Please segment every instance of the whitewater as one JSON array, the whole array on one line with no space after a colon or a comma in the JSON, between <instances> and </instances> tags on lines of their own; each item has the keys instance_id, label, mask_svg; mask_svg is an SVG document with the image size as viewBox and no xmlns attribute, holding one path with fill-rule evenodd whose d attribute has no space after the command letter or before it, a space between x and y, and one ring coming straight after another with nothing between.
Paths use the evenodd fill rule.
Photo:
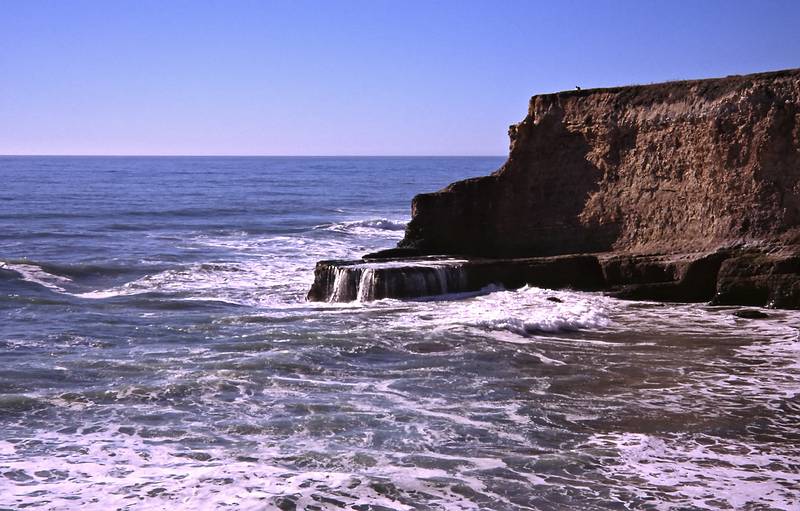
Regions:
<instances>
[{"instance_id":1,"label":"whitewater","mask_svg":"<svg viewBox=\"0 0 800 511\"><path fill-rule=\"evenodd\" d=\"M255 158L0 157L0 321L0 509L158 509L405 510L797 509L800 492L800 312L767 310L768 320L734 317L737 308L621 301L596 293L490 286L476 293L448 295L442 272L441 295L419 300L372 300L368 293L370 272L362 272L357 300L345 303L306 302L316 260L350 259L394 245L402 238L414 194L437 189L457 179L488 174L502 163L500 158Z\"/></svg>"}]
</instances>

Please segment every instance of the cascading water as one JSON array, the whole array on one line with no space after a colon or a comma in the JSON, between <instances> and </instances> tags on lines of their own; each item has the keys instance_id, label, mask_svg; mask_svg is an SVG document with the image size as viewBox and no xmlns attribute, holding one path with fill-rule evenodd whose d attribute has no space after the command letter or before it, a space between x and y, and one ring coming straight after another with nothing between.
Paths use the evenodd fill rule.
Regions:
<instances>
[{"instance_id":1,"label":"cascading water","mask_svg":"<svg viewBox=\"0 0 800 511\"><path fill-rule=\"evenodd\" d=\"M364 268L361 273L358 285L357 296L357 301L362 302L373 300L375 296L375 274L376 270L373 268Z\"/></svg>"},{"instance_id":2,"label":"cascading water","mask_svg":"<svg viewBox=\"0 0 800 511\"><path fill-rule=\"evenodd\" d=\"M348 267L333 267L333 278L332 287L328 301L331 302L344 302L351 301L357 298L358 289L357 288L357 279L360 277L361 269L356 267Z\"/></svg>"},{"instance_id":3,"label":"cascading water","mask_svg":"<svg viewBox=\"0 0 800 511\"><path fill-rule=\"evenodd\" d=\"M439 266L441 267L435 267L434 269L436 277L439 287L440 294L446 294L448 291L448 277L449 273L447 268Z\"/></svg>"},{"instance_id":4,"label":"cascading water","mask_svg":"<svg viewBox=\"0 0 800 511\"><path fill-rule=\"evenodd\" d=\"M469 290L465 266L461 264L452 264L448 261L432 263L415 262L399 264L397 262L385 263L350 264L338 266L331 266L326 269L328 286L327 302L343 302L354 301L365 302L385 298L410 298L441 295L449 293L463 292Z\"/></svg>"},{"instance_id":5,"label":"cascading water","mask_svg":"<svg viewBox=\"0 0 800 511\"><path fill-rule=\"evenodd\" d=\"M449 293L463 292L469 290L468 283L467 272L462 264L457 264L440 267L442 271L442 279L445 289L442 294Z\"/></svg>"}]
</instances>

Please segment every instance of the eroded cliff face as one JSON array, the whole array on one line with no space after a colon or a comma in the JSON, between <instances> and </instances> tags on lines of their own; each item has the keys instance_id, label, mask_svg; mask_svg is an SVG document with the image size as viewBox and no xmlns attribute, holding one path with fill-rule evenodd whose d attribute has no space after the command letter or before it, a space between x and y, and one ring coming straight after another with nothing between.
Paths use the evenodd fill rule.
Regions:
<instances>
[{"instance_id":1,"label":"eroded cliff face","mask_svg":"<svg viewBox=\"0 0 800 511\"><path fill-rule=\"evenodd\" d=\"M509 160L493 175L454 183L441 191L416 196L412 206L412 219L401 245L432 253L476 255L494 257L526 257L587 252L619 252L633 254L669 254L707 251L746 244L793 246L800 240L800 69L752 75L641 86L563 92L532 97L527 118L510 129L511 144Z\"/></svg>"},{"instance_id":2,"label":"eroded cliff face","mask_svg":"<svg viewBox=\"0 0 800 511\"><path fill-rule=\"evenodd\" d=\"M475 291L490 283L509 288L524 285L602 290L620 298L800 308L800 69L752 75L652 85L565 92L532 97L527 118L510 129L511 144L509 160L493 175L454 183L441 191L416 196L412 206L412 219L400 248L365 256L365 261L336 261L319 263L309 300L426 296L432 293ZM419 266L410 256L429 254L468 256L451 268L459 278L453 281ZM369 263L390 257L390 264Z\"/></svg>"}]
</instances>

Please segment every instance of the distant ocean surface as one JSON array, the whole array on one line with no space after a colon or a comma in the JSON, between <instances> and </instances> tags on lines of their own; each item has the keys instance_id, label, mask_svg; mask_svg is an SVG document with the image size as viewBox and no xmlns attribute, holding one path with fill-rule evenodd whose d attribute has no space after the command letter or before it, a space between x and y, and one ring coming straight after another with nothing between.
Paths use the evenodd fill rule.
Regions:
<instances>
[{"instance_id":1,"label":"distant ocean surface","mask_svg":"<svg viewBox=\"0 0 800 511\"><path fill-rule=\"evenodd\" d=\"M253 509L390 511L407 510L800 509L800 313L770 310L768 321L734 318L732 308L617 301L598 294L525 288L511 291L490 288L477 296L340 304L305 302L316 260L353 257L396 245L410 216L410 198L460 179L487 174L501 166L502 158L260 158L0 157L0 509L51 510Z\"/></svg>"}]
</instances>

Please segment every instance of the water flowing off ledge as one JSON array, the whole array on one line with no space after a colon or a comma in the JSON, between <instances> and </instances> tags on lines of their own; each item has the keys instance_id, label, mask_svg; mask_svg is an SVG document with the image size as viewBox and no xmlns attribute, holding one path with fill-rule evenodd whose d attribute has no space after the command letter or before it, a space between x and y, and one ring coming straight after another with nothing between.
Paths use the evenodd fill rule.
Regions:
<instances>
[{"instance_id":1,"label":"water flowing off ledge","mask_svg":"<svg viewBox=\"0 0 800 511\"><path fill-rule=\"evenodd\" d=\"M367 301L388 298L404 299L479 291L489 285L496 285L511 289L528 285L553 289L568 288L581 291L605 291L620 298L684 302L712 302L716 304L749 305L794 308L800 301L800 288L795 277L800 270L800 257L794 254L765 254L758 250L737 248L706 253L675 255L586 254L533 258L496 259L435 256L402 258L322 261L316 264L314 282L308 294L308 300L334 302Z\"/></svg>"},{"instance_id":2,"label":"water flowing off ledge","mask_svg":"<svg viewBox=\"0 0 800 511\"><path fill-rule=\"evenodd\" d=\"M580 290L594 290L602 288L602 272L596 257L581 255L549 258L539 258L504 260L488 259L467 259L440 257L426 257L373 261L323 261L316 264L315 281L308 295L309 300L334 302L365 301L387 298L411 298L477 291L489 285L495 284L508 288L516 288L533 282L542 287L558 288L569 287Z\"/></svg>"}]
</instances>

